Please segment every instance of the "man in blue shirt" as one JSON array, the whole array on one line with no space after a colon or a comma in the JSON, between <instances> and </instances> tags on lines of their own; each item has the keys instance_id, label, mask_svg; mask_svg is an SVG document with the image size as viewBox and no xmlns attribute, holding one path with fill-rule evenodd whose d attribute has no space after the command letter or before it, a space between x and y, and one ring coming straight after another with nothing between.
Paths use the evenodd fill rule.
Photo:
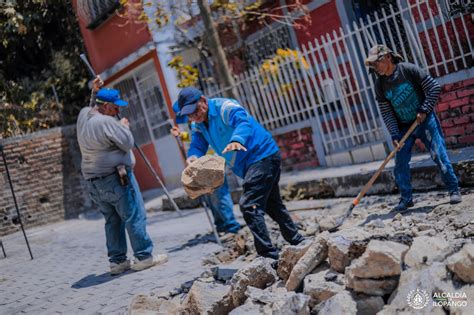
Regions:
<instances>
[{"instance_id":1,"label":"man in blue shirt","mask_svg":"<svg viewBox=\"0 0 474 315\"><path fill-rule=\"evenodd\" d=\"M188 164L207 153L209 145L213 148L216 153L223 157L236 175L244 179L242 196L239 203L244 219L252 232L257 253L262 256L278 259L278 249L273 246L264 220L264 212L278 223L283 236L290 244L295 245L300 243L304 238L298 233L297 229L281 199L279 188L281 158L276 144L269 132L264 129L236 100L223 98L208 99L197 89L189 87L183 89L180 93L177 101L180 110L177 116L187 116L192 123L192 138L188 155Z\"/></svg>"},{"instance_id":2,"label":"man in blue shirt","mask_svg":"<svg viewBox=\"0 0 474 315\"><path fill-rule=\"evenodd\" d=\"M228 186L226 176L224 179L224 184L211 194L208 194L202 197L211 209L213 215L216 228L218 233L237 233L241 227L235 218L233 211L233 201ZM179 137L186 142L189 138L188 133L181 131L178 126L174 126L170 131L175 137ZM189 121L186 116L176 116L176 124L185 124ZM180 112L178 103L176 101L173 105L173 111L176 113Z\"/></svg>"}]
</instances>

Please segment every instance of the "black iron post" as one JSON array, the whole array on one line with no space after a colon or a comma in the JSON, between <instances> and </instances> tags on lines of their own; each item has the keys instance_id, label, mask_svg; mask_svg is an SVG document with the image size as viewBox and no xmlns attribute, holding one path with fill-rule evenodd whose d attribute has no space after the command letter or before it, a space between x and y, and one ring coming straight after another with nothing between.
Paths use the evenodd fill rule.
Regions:
<instances>
[{"instance_id":1,"label":"black iron post","mask_svg":"<svg viewBox=\"0 0 474 315\"><path fill-rule=\"evenodd\" d=\"M33 256L30 247L25 231L21 217L20 211L17 202L13 186L8 168L6 157L3 148L3 144L0 143L0 150L2 154L4 165L9 183L11 191L18 217L19 222L26 242L31 259L33 260Z\"/></svg>"}]
</instances>

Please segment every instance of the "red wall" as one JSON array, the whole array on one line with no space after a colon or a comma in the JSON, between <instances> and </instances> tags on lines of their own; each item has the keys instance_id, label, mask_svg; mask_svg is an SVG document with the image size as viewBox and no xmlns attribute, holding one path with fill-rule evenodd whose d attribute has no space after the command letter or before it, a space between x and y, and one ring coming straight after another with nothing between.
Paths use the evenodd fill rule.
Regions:
<instances>
[{"instance_id":1,"label":"red wall","mask_svg":"<svg viewBox=\"0 0 474 315\"><path fill-rule=\"evenodd\" d=\"M279 146L282 159L282 170L287 171L298 170L308 168L316 167L320 165L314 147L312 137L312 127L307 127L302 129L293 131L283 134L274 136L275 140Z\"/></svg>"},{"instance_id":2,"label":"red wall","mask_svg":"<svg viewBox=\"0 0 474 315\"><path fill-rule=\"evenodd\" d=\"M134 52L152 39L147 29L146 24L137 24L120 17L113 15L94 30L89 30L81 19L79 19L80 28L91 64L97 73L99 73L107 69L123 58Z\"/></svg>"},{"instance_id":3,"label":"red wall","mask_svg":"<svg viewBox=\"0 0 474 315\"><path fill-rule=\"evenodd\" d=\"M474 145L474 78L442 86L442 94L438 104L436 110L440 119L446 142L449 147L460 147Z\"/></svg>"},{"instance_id":4,"label":"red wall","mask_svg":"<svg viewBox=\"0 0 474 315\"><path fill-rule=\"evenodd\" d=\"M318 42L321 36L325 36L327 32L328 33L332 33L333 30L338 30L341 26L341 22L335 1L332 1L310 12L311 20L311 25L307 29L295 30L298 42L301 46L302 44L306 45L310 41L314 42L314 38L318 38Z\"/></svg>"}]
</instances>

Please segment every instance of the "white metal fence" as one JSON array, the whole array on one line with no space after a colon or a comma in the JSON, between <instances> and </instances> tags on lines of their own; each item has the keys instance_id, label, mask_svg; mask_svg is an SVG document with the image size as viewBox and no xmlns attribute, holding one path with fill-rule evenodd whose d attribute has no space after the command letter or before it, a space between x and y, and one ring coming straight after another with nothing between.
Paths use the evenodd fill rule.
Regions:
<instances>
[{"instance_id":1,"label":"white metal fence","mask_svg":"<svg viewBox=\"0 0 474 315\"><path fill-rule=\"evenodd\" d=\"M448 17L445 9L436 1L417 1L413 4L403 4L398 0L398 8L390 6L371 17L353 23L302 46L297 50L299 54L298 60L289 57L285 59L276 75L263 74L258 68L251 69L236 77L235 90L241 103L248 108L252 115L269 130L294 126L309 120L314 120L318 129L313 131L320 136L326 155L344 151L357 146L386 141L384 131L376 103L373 86L373 77L369 75L363 61L369 48L376 43L385 44L397 51L408 61L416 63L436 77L473 67L472 35L474 30L474 25L469 15ZM222 91L205 91L211 97L221 96ZM301 66L303 60L309 64L308 68Z\"/></svg>"}]
</instances>

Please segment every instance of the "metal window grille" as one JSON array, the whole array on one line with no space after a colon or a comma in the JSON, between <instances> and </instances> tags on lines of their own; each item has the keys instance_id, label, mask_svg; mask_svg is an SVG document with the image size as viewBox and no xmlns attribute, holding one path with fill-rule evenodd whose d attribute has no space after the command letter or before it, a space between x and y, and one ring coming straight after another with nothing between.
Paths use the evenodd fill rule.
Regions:
<instances>
[{"instance_id":1,"label":"metal window grille","mask_svg":"<svg viewBox=\"0 0 474 315\"><path fill-rule=\"evenodd\" d=\"M93 29L99 26L102 22L106 20L109 15L115 11L120 5L119 0L78 0L77 5L78 15L84 18L88 28Z\"/></svg>"}]
</instances>

